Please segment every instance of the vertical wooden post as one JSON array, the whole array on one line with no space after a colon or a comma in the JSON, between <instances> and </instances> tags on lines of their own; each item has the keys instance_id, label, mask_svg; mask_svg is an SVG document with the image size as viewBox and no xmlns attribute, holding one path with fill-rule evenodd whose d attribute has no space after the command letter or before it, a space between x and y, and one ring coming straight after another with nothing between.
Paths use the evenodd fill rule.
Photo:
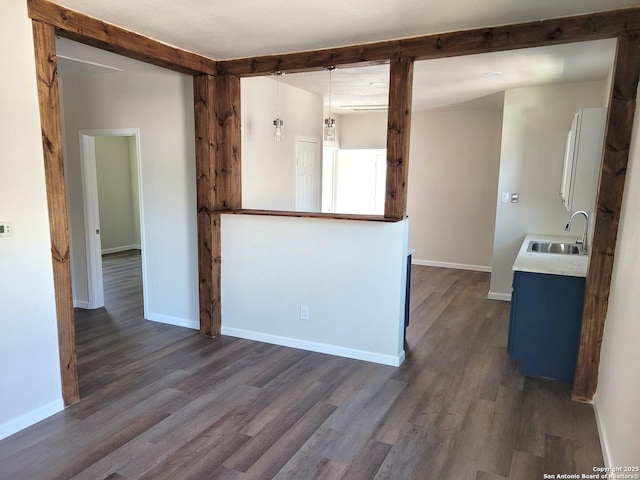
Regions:
<instances>
[{"instance_id":1,"label":"vertical wooden post","mask_svg":"<svg viewBox=\"0 0 640 480\"><path fill-rule=\"evenodd\" d=\"M227 76L218 78L208 75L194 76L195 128L196 140L197 207L199 275L200 333L205 336L219 336L221 329L221 235L220 212L241 208L240 123L240 78Z\"/></svg>"},{"instance_id":2,"label":"vertical wooden post","mask_svg":"<svg viewBox=\"0 0 640 480\"><path fill-rule=\"evenodd\" d=\"M79 400L79 392L75 343L75 333L71 284L70 254L62 148L56 51L54 27L34 20L32 24L35 49L36 70L41 124L51 241L60 363L63 401L67 407Z\"/></svg>"},{"instance_id":3,"label":"vertical wooden post","mask_svg":"<svg viewBox=\"0 0 640 480\"><path fill-rule=\"evenodd\" d=\"M233 76L222 76L216 78L215 115L218 133L216 169L216 190L215 209L221 211L232 210L241 208L241 129L240 106L240 78Z\"/></svg>"},{"instance_id":4,"label":"vertical wooden post","mask_svg":"<svg viewBox=\"0 0 640 480\"><path fill-rule=\"evenodd\" d=\"M413 71L414 60L410 58L391 58L390 70L388 120L387 145L387 165L385 206L384 217L399 220L406 216L410 136L412 97Z\"/></svg>"},{"instance_id":5,"label":"vertical wooden post","mask_svg":"<svg viewBox=\"0 0 640 480\"><path fill-rule=\"evenodd\" d=\"M619 221L629 154L640 68L640 32L619 36L618 41L607 121L605 144L596 205L596 212L591 254L585 290L585 298L582 321L582 329L573 388L573 399L584 401L591 401L597 389L601 345L607 312Z\"/></svg>"},{"instance_id":6,"label":"vertical wooden post","mask_svg":"<svg viewBox=\"0 0 640 480\"><path fill-rule=\"evenodd\" d=\"M219 301L219 283L216 279L215 259L219 257L219 239L214 238L216 229L215 200L215 183L216 133L214 111L215 85L215 77L207 75L194 76L195 148L197 187L197 228L198 244L200 333L205 336L216 336L220 334Z\"/></svg>"}]
</instances>

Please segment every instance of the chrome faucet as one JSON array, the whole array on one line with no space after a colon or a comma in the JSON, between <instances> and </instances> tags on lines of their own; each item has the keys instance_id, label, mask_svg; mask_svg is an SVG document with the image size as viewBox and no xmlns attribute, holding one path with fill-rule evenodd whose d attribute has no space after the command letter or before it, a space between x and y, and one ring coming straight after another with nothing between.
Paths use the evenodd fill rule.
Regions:
<instances>
[{"instance_id":1,"label":"chrome faucet","mask_svg":"<svg viewBox=\"0 0 640 480\"><path fill-rule=\"evenodd\" d=\"M576 243L580 244L584 252L589 252L588 241L589 217L588 212L581 210L574 212L571 216L565 227L565 231L570 231L572 222L575 216L580 214L584 216L585 220L585 227L584 234L582 238L577 240Z\"/></svg>"}]
</instances>

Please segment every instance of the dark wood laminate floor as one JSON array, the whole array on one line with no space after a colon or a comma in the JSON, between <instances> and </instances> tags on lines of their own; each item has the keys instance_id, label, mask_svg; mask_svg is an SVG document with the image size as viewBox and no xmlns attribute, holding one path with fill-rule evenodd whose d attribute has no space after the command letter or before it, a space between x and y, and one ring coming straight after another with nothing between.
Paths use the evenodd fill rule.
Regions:
<instances>
[{"instance_id":1,"label":"dark wood laminate floor","mask_svg":"<svg viewBox=\"0 0 640 480\"><path fill-rule=\"evenodd\" d=\"M586 473L603 464L592 407L570 401L570 384L522 377L505 353L509 304L485 299L490 274L414 266L407 359L401 369L226 337L213 340L202 338L195 331L143 321L139 255L117 254L104 258L106 309L76 312L81 401L63 412L0 442L0 478L13 480L58 479L339 479L540 480L544 473Z\"/></svg>"}]
</instances>

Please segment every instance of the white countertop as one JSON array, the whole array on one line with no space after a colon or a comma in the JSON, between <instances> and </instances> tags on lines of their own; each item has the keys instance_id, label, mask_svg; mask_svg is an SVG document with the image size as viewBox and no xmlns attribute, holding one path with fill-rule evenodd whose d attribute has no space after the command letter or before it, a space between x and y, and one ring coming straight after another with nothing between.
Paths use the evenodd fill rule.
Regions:
<instances>
[{"instance_id":1,"label":"white countertop","mask_svg":"<svg viewBox=\"0 0 640 480\"><path fill-rule=\"evenodd\" d=\"M537 234L528 234L525 238L520 248L512 269L516 271L572 276L585 277L586 275L589 255L575 255L526 252L530 241L535 241L571 243L575 243L577 236L568 236Z\"/></svg>"}]
</instances>

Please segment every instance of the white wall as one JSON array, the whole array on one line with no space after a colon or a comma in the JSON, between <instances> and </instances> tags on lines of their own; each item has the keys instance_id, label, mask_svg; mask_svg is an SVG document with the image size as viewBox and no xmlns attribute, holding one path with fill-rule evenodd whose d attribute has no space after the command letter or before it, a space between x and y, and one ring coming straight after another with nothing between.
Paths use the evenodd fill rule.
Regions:
<instances>
[{"instance_id":1,"label":"white wall","mask_svg":"<svg viewBox=\"0 0 640 480\"><path fill-rule=\"evenodd\" d=\"M613 81L613 71L614 67L612 66L611 70L609 71L605 80L603 91L603 106L608 107L610 101L612 81Z\"/></svg>"},{"instance_id":2,"label":"white wall","mask_svg":"<svg viewBox=\"0 0 640 480\"><path fill-rule=\"evenodd\" d=\"M147 274L145 288L145 318L198 329L197 245L196 216L195 144L192 77L158 68L147 70L91 75L69 75L64 78L64 107L66 138L65 163L71 210L72 256L76 290L74 299L81 301L87 299L84 229L78 131L82 129L140 128L143 200L142 205L144 238L143 251Z\"/></svg>"},{"instance_id":3,"label":"white wall","mask_svg":"<svg viewBox=\"0 0 640 480\"><path fill-rule=\"evenodd\" d=\"M132 140L135 147L135 137L113 136L95 137L96 166L98 191L100 226L100 234L102 253L108 253L140 247L139 217L135 213L139 211L137 191L137 171L136 158L130 158L131 146Z\"/></svg>"},{"instance_id":4,"label":"white wall","mask_svg":"<svg viewBox=\"0 0 640 480\"><path fill-rule=\"evenodd\" d=\"M408 204L407 208L411 224L409 235L409 246L416 249L413 259L413 263L490 271L492 258L495 216L495 204L500 158L502 119L502 110L478 111L413 112L409 167Z\"/></svg>"},{"instance_id":5,"label":"white wall","mask_svg":"<svg viewBox=\"0 0 640 480\"><path fill-rule=\"evenodd\" d=\"M416 249L413 263L484 270L491 270L495 216L495 203L500 155L502 112L498 110L480 111L413 112L407 212L411 219L409 234L409 246ZM340 126L342 149L357 149L386 148L387 114L382 112L342 116ZM475 248L467 248L472 237Z\"/></svg>"},{"instance_id":6,"label":"white wall","mask_svg":"<svg viewBox=\"0 0 640 480\"><path fill-rule=\"evenodd\" d=\"M640 267L640 211L638 207L640 201L640 102L636 107L635 122L625 188L613 271L609 305L603 339L597 392L595 402L606 466L637 466L640 458L640 443L637 438L640 425L640 353L638 346L640 339L640 278L638 274Z\"/></svg>"},{"instance_id":7,"label":"white wall","mask_svg":"<svg viewBox=\"0 0 640 480\"><path fill-rule=\"evenodd\" d=\"M340 148L345 149L386 149L387 133L387 121L388 117L387 112L377 112L375 113L370 113L347 115L341 115L336 122L340 121L339 127L340 133Z\"/></svg>"},{"instance_id":8,"label":"white wall","mask_svg":"<svg viewBox=\"0 0 640 480\"><path fill-rule=\"evenodd\" d=\"M336 220L238 215L222 215L222 334L395 365L403 360L403 341L407 240L406 234L407 222L381 223ZM309 307L309 320L300 320L300 306Z\"/></svg>"},{"instance_id":9,"label":"white wall","mask_svg":"<svg viewBox=\"0 0 640 480\"><path fill-rule=\"evenodd\" d=\"M26 1L11 0L3 3L0 18L0 51L7 67L0 76L0 176L2 183L0 190L0 221L9 222L13 225L13 236L0 239L0 304L1 308L0 337L0 439L7 436L62 409L62 403L50 242L35 70L31 23L27 16Z\"/></svg>"},{"instance_id":10,"label":"white wall","mask_svg":"<svg viewBox=\"0 0 640 480\"><path fill-rule=\"evenodd\" d=\"M276 81L270 77L254 77L241 79L242 157L242 208L293 211L295 206L295 136L322 140L322 97L282 83L279 87L279 113L284 122L284 138L280 143L273 140L273 121L276 116ZM321 162L317 163L317 172L318 192L321 192Z\"/></svg>"},{"instance_id":11,"label":"white wall","mask_svg":"<svg viewBox=\"0 0 640 480\"><path fill-rule=\"evenodd\" d=\"M508 299L511 292L512 266L524 236L528 233L564 234L564 227L568 219L568 213L562 204L559 195L566 138L574 115L582 107L603 107L605 81L529 87L509 90L505 93L502 139L495 228L490 297ZM519 193L519 203L498 203L501 192Z\"/></svg>"}]
</instances>

